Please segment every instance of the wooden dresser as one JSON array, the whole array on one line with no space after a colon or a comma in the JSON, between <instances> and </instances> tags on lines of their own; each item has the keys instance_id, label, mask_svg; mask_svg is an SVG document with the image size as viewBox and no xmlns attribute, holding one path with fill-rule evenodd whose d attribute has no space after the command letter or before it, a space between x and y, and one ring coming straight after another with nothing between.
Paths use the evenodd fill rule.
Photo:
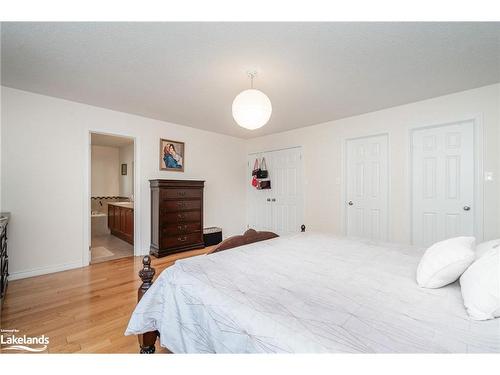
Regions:
<instances>
[{"instance_id":1,"label":"wooden dresser","mask_svg":"<svg viewBox=\"0 0 500 375\"><path fill-rule=\"evenodd\" d=\"M150 254L159 257L183 251L204 247L203 234L203 197L204 181L182 180L169 180L158 179L150 180L151 196L151 237Z\"/></svg>"}]
</instances>

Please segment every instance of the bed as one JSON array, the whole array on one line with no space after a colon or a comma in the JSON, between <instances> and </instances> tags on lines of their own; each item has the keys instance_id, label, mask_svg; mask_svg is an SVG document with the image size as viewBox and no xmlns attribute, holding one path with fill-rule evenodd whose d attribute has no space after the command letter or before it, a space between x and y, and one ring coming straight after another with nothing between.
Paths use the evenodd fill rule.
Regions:
<instances>
[{"instance_id":1,"label":"bed","mask_svg":"<svg viewBox=\"0 0 500 375\"><path fill-rule=\"evenodd\" d=\"M500 319L476 321L470 319L464 307L458 282L439 289L420 289L415 282L415 271L424 249L409 246L381 243L310 232L262 241L211 254L180 260L162 272L151 286L152 270L147 263L143 275L143 292L147 290L133 312L125 335L140 335L141 346L147 353L158 335L162 346L175 353L391 353L500 352Z\"/></svg>"}]
</instances>

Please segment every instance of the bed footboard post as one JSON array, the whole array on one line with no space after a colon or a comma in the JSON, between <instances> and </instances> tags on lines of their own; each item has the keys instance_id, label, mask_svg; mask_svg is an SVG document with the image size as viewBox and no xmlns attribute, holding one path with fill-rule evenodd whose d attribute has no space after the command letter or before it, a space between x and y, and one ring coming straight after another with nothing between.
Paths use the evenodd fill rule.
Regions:
<instances>
[{"instance_id":1,"label":"bed footboard post","mask_svg":"<svg viewBox=\"0 0 500 375\"><path fill-rule=\"evenodd\" d=\"M153 282L153 278L155 274L155 269L151 267L151 259L149 256L145 256L142 261L143 267L139 272L139 276L142 281L142 283L138 290L138 302L151 286ZM151 354L155 352L155 343L158 336L158 331L152 332L147 332L138 336L141 354Z\"/></svg>"}]
</instances>

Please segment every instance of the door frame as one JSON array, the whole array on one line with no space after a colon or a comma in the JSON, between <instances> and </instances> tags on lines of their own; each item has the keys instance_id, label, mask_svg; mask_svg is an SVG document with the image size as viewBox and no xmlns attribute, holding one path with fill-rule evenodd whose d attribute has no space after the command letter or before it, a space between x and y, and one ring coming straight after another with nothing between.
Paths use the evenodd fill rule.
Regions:
<instances>
[{"instance_id":1,"label":"door frame","mask_svg":"<svg viewBox=\"0 0 500 375\"><path fill-rule=\"evenodd\" d=\"M141 249L140 227L141 229L141 208L140 201L141 195L140 178L139 180L140 170L139 153L140 149L137 136L131 134L126 132L122 132L114 130L108 131L100 129L86 128L84 134L84 156L83 181L84 186L83 201L83 238L82 261L82 267L88 266L90 262L91 228L91 207L90 203L91 195L91 134L98 134L129 138L133 140L134 146L134 166L133 170L134 202L134 256L138 256L142 255Z\"/></svg>"},{"instance_id":2,"label":"door frame","mask_svg":"<svg viewBox=\"0 0 500 375\"><path fill-rule=\"evenodd\" d=\"M386 207L387 211L387 232L386 234L387 242L390 242L391 238L391 230L390 230L392 221L391 218L391 199L390 201L391 193L391 149L390 145L391 138L389 130L372 134L353 137L343 137L341 143L341 192L340 196L341 232L344 236L347 236L348 224L348 213L346 205L347 203L347 183L348 185L347 176L347 145L349 141L371 138L381 136L385 136L387 140L387 203Z\"/></svg>"},{"instance_id":3,"label":"door frame","mask_svg":"<svg viewBox=\"0 0 500 375\"><path fill-rule=\"evenodd\" d=\"M306 225L306 231L307 231L305 208L305 179L304 158L303 147L300 145L296 146L284 147L281 148L264 150L265 151L255 151L247 153L247 172L245 176L246 180L246 184L250 183L249 177L252 177L249 174L253 167L248 159L252 156L257 155L274 152L296 149L298 149L300 153L300 161L299 166L301 170L301 177L302 177L300 182L301 186L301 210L303 225ZM250 198L248 193L250 188L246 185L247 187L245 191L246 193L246 226L247 230L249 227L249 210L248 205L250 204L249 200ZM271 179L272 182L272 176Z\"/></svg>"},{"instance_id":4,"label":"door frame","mask_svg":"<svg viewBox=\"0 0 500 375\"><path fill-rule=\"evenodd\" d=\"M484 146L484 132L482 115L478 115L466 116L442 123L414 125L409 128L408 135L408 177L407 182L408 182L409 232L410 243L414 245L413 210L413 197L414 193L413 188L413 134L417 131L449 126L465 122L472 122L474 138L473 144L474 166L474 189L472 206L474 209L474 216L473 220L474 226L474 234L477 243L482 242L484 237Z\"/></svg>"}]
</instances>

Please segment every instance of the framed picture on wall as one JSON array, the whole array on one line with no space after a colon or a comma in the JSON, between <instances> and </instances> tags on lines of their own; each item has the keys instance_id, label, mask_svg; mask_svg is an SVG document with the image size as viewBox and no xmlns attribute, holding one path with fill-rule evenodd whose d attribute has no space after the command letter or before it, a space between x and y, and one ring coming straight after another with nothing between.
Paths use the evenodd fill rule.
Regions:
<instances>
[{"instance_id":1,"label":"framed picture on wall","mask_svg":"<svg viewBox=\"0 0 500 375\"><path fill-rule=\"evenodd\" d=\"M185 157L185 146L184 142L182 142L164 139L160 139L160 170L170 171L174 171L183 172L185 163L184 159Z\"/></svg>"}]
</instances>

